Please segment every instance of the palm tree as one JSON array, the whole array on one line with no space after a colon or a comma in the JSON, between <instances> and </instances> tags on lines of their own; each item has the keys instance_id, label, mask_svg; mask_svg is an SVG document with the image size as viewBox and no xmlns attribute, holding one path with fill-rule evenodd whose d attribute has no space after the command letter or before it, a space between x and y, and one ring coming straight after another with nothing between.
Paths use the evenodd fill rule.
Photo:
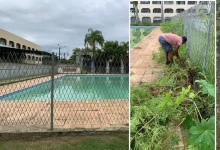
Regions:
<instances>
[{"instance_id":1,"label":"palm tree","mask_svg":"<svg viewBox=\"0 0 220 150\"><path fill-rule=\"evenodd\" d=\"M128 62L129 54L129 42L121 42L119 45L118 41L106 41L103 47L104 52L105 56L104 58L106 62L106 73L109 73L109 62L112 61L112 65L114 63L116 68L119 64L118 64L119 62L121 67L120 72L123 73L124 73L124 67L126 62Z\"/></svg>"},{"instance_id":2,"label":"palm tree","mask_svg":"<svg viewBox=\"0 0 220 150\"><path fill-rule=\"evenodd\" d=\"M135 19L135 24L138 24L139 22L138 11L138 7L137 9L138 5L138 1L133 1L133 6L135 9L134 13Z\"/></svg>"},{"instance_id":3,"label":"palm tree","mask_svg":"<svg viewBox=\"0 0 220 150\"><path fill-rule=\"evenodd\" d=\"M104 52L104 59L106 62L106 73L109 73L109 63L114 60L116 60L117 54L119 54L119 45L118 41L106 41L104 44L103 48Z\"/></svg>"},{"instance_id":4,"label":"palm tree","mask_svg":"<svg viewBox=\"0 0 220 150\"><path fill-rule=\"evenodd\" d=\"M96 50L97 46L101 46L102 47L104 43L104 38L101 31L97 30L94 30L90 28L89 27L88 32L85 36L84 43L85 47L89 48L88 47L89 45L92 49L93 56L92 57L91 72L94 73L95 71L94 61L94 57Z\"/></svg>"},{"instance_id":5,"label":"palm tree","mask_svg":"<svg viewBox=\"0 0 220 150\"><path fill-rule=\"evenodd\" d=\"M128 66L129 58L129 42L121 42L120 45L120 55L121 69L121 73L126 73L124 71L124 67L127 62L127 66Z\"/></svg>"}]
</instances>

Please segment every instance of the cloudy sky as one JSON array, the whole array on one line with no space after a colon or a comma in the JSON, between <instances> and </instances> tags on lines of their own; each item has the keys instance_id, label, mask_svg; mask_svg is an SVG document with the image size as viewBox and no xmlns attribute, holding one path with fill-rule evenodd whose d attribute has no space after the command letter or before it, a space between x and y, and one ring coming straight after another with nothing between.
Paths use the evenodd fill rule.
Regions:
<instances>
[{"instance_id":1,"label":"cloudy sky","mask_svg":"<svg viewBox=\"0 0 220 150\"><path fill-rule=\"evenodd\" d=\"M33 42L42 46L45 51L54 52L58 52L58 48L57 44L59 44L67 47L62 49L62 53L63 52L71 54L74 47L83 47L84 43L84 38L89 28L96 30L101 30L105 39L108 40L129 41L129 0L60 0L11 0L10 2L5 0L0 0L1 7L0 10L0 28L1 28L17 35Z\"/></svg>"}]
</instances>

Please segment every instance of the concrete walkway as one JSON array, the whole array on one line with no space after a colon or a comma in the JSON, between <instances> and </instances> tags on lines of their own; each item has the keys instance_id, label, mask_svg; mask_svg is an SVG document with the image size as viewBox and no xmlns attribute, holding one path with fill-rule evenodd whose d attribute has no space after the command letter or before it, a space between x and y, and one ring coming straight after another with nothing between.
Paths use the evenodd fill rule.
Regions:
<instances>
[{"instance_id":1,"label":"concrete walkway","mask_svg":"<svg viewBox=\"0 0 220 150\"><path fill-rule=\"evenodd\" d=\"M159 64L154 60L152 59L153 57L153 52L159 52L159 48L160 44L158 41L158 38L161 33L160 29L159 27L155 29L147 36L140 42L131 49L131 53L130 57L131 63L131 84L134 85L139 85L140 83L147 82L152 82L156 80L161 73L163 69L163 65Z\"/></svg>"}]
</instances>

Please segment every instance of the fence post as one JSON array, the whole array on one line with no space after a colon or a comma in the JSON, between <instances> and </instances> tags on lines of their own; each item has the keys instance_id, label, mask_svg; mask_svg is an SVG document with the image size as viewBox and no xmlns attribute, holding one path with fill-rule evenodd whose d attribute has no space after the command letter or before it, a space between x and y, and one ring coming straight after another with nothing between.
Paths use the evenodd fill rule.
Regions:
<instances>
[{"instance_id":1,"label":"fence post","mask_svg":"<svg viewBox=\"0 0 220 150\"><path fill-rule=\"evenodd\" d=\"M50 110L50 114L51 118L50 123L51 126L50 127L51 130L53 130L54 123L53 120L54 111L53 113L54 101L54 52L52 53L52 57L51 72L51 97Z\"/></svg>"},{"instance_id":2,"label":"fence post","mask_svg":"<svg viewBox=\"0 0 220 150\"><path fill-rule=\"evenodd\" d=\"M187 40L190 42L187 42L187 55L190 60L191 60L190 54L191 46L191 31L192 33L191 29L192 27L190 26L192 26L191 22L192 18L192 12L194 7L189 8L192 10L190 10L189 19L187 19Z\"/></svg>"},{"instance_id":3,"label":"fence post","mask_svg":"<svg viewBox=\"0 0 220 150\"><path fill-rule=\"evenodd\" d=\"M208 32L207 37L205 50L204 54L204 58L203 67L202 66L203 70L203 74L206 70L206 65L208 52L210 39L211 27L211 11L212 7L211 3L209 1L209 5L211 5L210 8L210 9L207 15L208 17Z\"/></svg>"}]
</instances>

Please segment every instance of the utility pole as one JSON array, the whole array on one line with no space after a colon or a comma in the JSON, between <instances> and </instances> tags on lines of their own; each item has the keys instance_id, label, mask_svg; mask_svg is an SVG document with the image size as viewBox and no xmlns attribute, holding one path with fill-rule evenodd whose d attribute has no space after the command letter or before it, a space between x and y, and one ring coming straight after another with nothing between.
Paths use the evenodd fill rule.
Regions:
<instances>
[{"instance_id":1,"label":"utility pole","mask_svg":"<svg viewBox=\"0 0 220 150\"><path fill-rule=\"evenodd\" d=\"M65 46L60 46L58 43L59 49L59 61L60 59L60 52L61 48L67 47Z\"/></svg>"},{"instance_id":2,"label":"utility pole","mask_svg":"<svg viewBox=\"0 0 220 150\"><path fill-rule=\"evenodd\" d=\"M163 1L161 1L161 21L164 22L164 12L163 5Z\"/></svg>"}]
</instances>

